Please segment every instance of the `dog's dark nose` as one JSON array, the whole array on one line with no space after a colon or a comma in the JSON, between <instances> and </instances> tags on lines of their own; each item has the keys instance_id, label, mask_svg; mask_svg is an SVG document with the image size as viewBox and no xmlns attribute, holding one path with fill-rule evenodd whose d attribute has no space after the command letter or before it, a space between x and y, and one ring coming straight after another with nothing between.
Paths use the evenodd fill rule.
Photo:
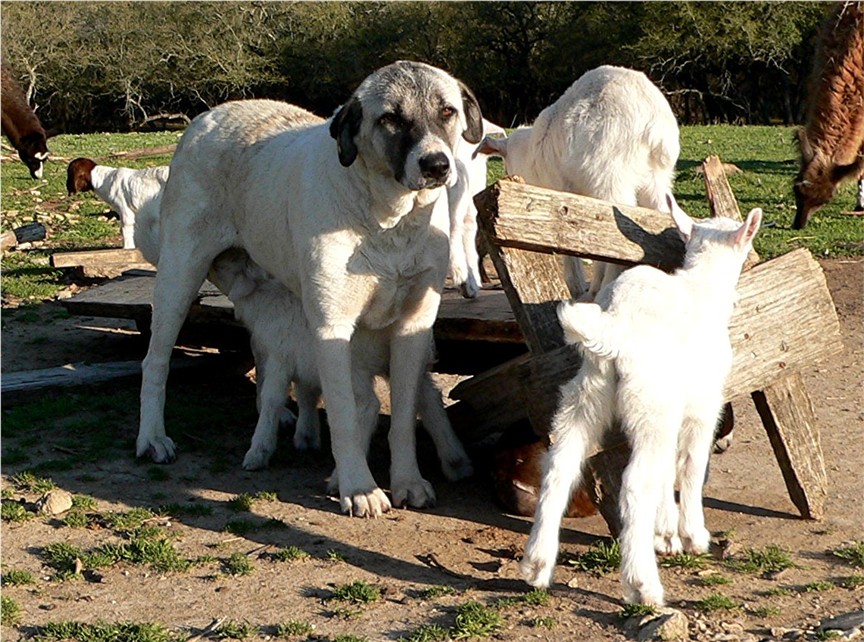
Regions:
<instances>
[{"instance_id":1,"label":"dog's dark nose","mask_svg":"<svg viewBox=\"0 0 864 642\"><path fill-rule=\"evenodd\" d=\"M423 177L441 183L445 181L450 171L450 165L447 156L442 152L435 152L422 157L418 162Z\"/></svg>"}]
</instances>

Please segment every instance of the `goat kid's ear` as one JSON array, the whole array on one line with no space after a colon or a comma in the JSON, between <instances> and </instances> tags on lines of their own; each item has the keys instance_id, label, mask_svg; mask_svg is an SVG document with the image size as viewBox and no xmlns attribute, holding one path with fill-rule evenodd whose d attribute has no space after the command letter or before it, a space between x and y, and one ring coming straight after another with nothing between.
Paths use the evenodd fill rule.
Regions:
<instances>
[{"instance_id":1,"label":"goat kid's ear","mask_svg":"<svg viewBox=\"0 0 864 642\"><path fill-rule=\"evenodd\" d=\"M331 137L336 140L339 160L342 166L348 167L356 160L358 149L354 139L359 132L362 121L362 106L356 98L352 98L347 104L342 106L333 116L329 130Z\"/></svg>"},{"instance_id":2,"label":"goat kid's ear","mask_svg":"<svg viewBox=\"0 0 864 642\"><path fill-rule=\"evenodd\" d=\"M471 90L462 81L457 81L460 89L463 105L463 110L466 122L466 128L462 135L463 139L470 143L478 143L483 138L484 132L484 123L478 101Z\"/></svg>"},{"instance_id":3,"label":"goat kid's ear","mask_svg":"<svg viewBox=\"0 0 864 642\"><path fill-rule=\"evenodd\" d=\"M475 158L477 154L492 155L499 156L506 159L507 151L507 138L493 138L487 135L480 143L473 155Z\"/></svg>"},{"instance_id":4,"label":"goat kid's ear","mask_svg":"<svg viewBox=\"0 0 864 642\"><path fill-rule=\"evenodd\" d=\"M734 243L735 247L740 249L751 246L754 237L759 229L761 222L763 213L760 208L754 208L749 213L745 221L735 234L734 239Z\"/></svg>"},{"instance_id":5,"label":"goat kid's ear","mask_svg":"<svg viewBox=\"0 0 864 642\"><path fill-rule=\"evenodd\" d=\"M694 223L691 217L684 212L677 203L674 197L671 193L667 193L666 198L666 204L676 226L682 238L686 243L691 236Z\"/></svg>"}]
</instances>

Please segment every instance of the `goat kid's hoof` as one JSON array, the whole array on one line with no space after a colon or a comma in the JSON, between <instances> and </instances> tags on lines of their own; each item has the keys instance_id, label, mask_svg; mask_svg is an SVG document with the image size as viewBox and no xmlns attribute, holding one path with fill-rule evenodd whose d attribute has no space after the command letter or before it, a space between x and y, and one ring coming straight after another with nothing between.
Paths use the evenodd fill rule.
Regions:
<instances>
[{"instance_id":1,"label":"goat kid's hoof","mask_svg":"<svg viewBox=\"0 0 864 642\"><path fill-rule=\"evenodd\" d=\"M447 480L452 482L457 481L471 477L474 473L473 464L466 454L462 454L457 457L447 460L442 460L441 465L442 472Z\"/></svg>"},{"instance_id":2,"label":"goat kid's hoof","mask_svg":"<svg viewBox=\"0 0 864 642\"><path fill-rule=\"evenodd\" d=\"M251 471L265 469L268 465L273 452L274 451L264 448L253 447L245 454L242 466L244 470Z\"/></svg>"},{"instance_id":3,"label":"goat kid's hoof","mask_svg":"<svg viewBox=\"0 0 864 642\"><path fill-rule=\"evenodd\" d=\"M376 518L388 512L391 508L391 504L384 492L375 487L372 491L365 493L352 493L346 494L340 497L340 503L343 513L356 517Z\"/></svg>"},{"instance_id":4,"label":"goat kid's hoof","mask_svg":"<svg viewBox=\"0 0 864 642\"><path fill-rule=\"evenodd\" d=\"M526 552L519 566L522 577L530 585L537 588L549 588L554 570L554 557L551 562L545 558L526 551Z\"/></svg>"},{"instance_id":5,"label":"goat kid's hoof","mask_svg":"<svg viewBox=\"0 0 864 642\"><path fill-rule=\"evenodd\" d=\"M653 587L643 586L639 588L632 586L625 585L625 602L629 604L642 604L650 606L661 607L665 605L663 586L659 585Z\"/></svg>"},{"instance_id":6,"label":"goat kid's hoof","mask_svg":"<svg viewBox=\"0 0 864 642\"><path fill-rule=\"evenodd\" d=\"M166 436L162 436L138 441L136 452L138 458L146 455L150 457L154 463L168 463L173 462L176 458L176 447L172 439Z\"/></svg>"},{"instance_id":7,"label":"goat kid's hoof","mask_svg":"<svg viewBox=\"0 0 864 642\"><path fill-rule=\"evenodd\" d=\"M681 538L683 545L684 552L695 554L700 554L708 552L711 542L711 534L707 529L703 528L702 529L690 534L681 533Z\"/></svg>"},{"instance_id":8,"label":"goat kid's hoof","mask_svg":"<svg viewBox=\"0 0 864 642\"><path fill-rule=\"evenodd\" d=\"M394 481L391 485L391 492L393 499L393 504L398 507L426 508L434 506L436 502L436 497L433 488L429 482L422 478L405 481Z\"/></svg>"},{"instance_id":9,"label":"goat kid's hoof","mask_svg":"<svg viewBox=\"0 0 864 642\"><path fill-rule=\"evenodd\" d=\"M656 553L660 555L675 555L683 552L683 545L681 539L676 535L667 535L655 534L654 541L654 548Z\"/></svg>"},{"instance_id":10,"label":"goat kid's hoof","mask_svg":"<svg viewBox=\"0 0 864 642\"><path fill-rule=\"evenodd\" d=\"M473 299L477 297L480 289L480 287L478 283L472 275L469 275L466 281L460 285L460 292L463 298Z\"/></svg>"}]
</instances>

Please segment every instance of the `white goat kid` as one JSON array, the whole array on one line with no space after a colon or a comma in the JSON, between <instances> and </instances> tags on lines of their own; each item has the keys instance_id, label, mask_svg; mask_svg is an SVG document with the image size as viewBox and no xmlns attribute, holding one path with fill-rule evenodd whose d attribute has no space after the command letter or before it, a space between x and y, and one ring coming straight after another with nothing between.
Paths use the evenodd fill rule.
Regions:
<instances>
[{"instance_id":1,"label":"white goat kid","mask_svg":"<svg viewBox=\"0 0 864 642\"><path fill-rule=\"evenodd\" d=\"M664 195L672 189L675 165L680 151L678 125L670 106L661 92L643 73L615 66L602 66L585 73L554 103L542 111L532 126L519 128L506 139L484 139L479 148L480 152L503 156L507 175L519 175L528 183L542 187L584 195L624 205L637 205L661 211L665 209ZM592 300L601 287L619 275L624 268L596 262L588 294ZM579 297L586 289L580 260L567 257L565 261L565 275L572 296Z\"/></svg>"},{"instance_id":2,"label":"white goat kid","mask_svg":"<svg viewBox=\"0 0 864 642\"><path fill-rule=\"evenodd\" d=\"M162 192L169 175L169 166L163 166L141 169L118 168L96 164L93 160L86 158L76 158L67 166L67 192L71 194L91 190L120 215L124 249L135 248L135 220L137 212L149 201Z\"/></svg>"},{"instance_id":3,"label":"white goat kid","mask_svg":"<svg viewBox=\"0 0 864 642\"><path fill-rule=\"evenodd\" d=\"M716 422L723 403L723 388L733 360L727 326L735 303L737 279L761 221L761 210L753 209L742 226L726 217L694 222L675 203L670 194L667 201L675 223L686 243L684 266L671 275L649 266L636 266L600 291L596 303L561 303L558 313L568 342L579 344L584 360L576 377L561 388L561 399L553 424L535 521L520 568L530 585L548 587L552 577L558 546L558 530L571 490L580 484L582 465L587 453L617 419L620 423L633 452L624 472L620 496L622 567L625 599L630 603L663 604L663 594L652 542L663 552L686 551L700 554L708 549L711 534L705 529L701 495ZM676 475L680 488L680 521L673 497Z\"/></svg>"},{"instance_id":4,"label":"white goat kid","mask_svg":"<svg viewBox=\"0 0 864 642\"><path fill-rule=\"evenodd\" d=\"M458 141L454 156L458 179L455 185L448 187L447 194L450 217L450 274L454 286L460 287L462 294L465 298L476 298L481 286L480 267L480 258L477 248L477 210L473 200L474 196L486 188L488 179L487 167L488 159L485 154L478 153L478 146L463 140ZM483 136L502 135L506 134L504 129L484 119L483 124Z\"/></svg>"}]
</instances>

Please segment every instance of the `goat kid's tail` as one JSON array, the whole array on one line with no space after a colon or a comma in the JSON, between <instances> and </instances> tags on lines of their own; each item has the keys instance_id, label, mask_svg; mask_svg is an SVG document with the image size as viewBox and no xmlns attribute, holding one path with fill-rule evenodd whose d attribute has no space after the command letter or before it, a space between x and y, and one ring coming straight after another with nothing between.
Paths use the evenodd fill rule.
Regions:
<instances>
[{"instance_id":1,"label":"goat kid's tail","mask_svg":"<svg viewBox=\"0 0 864 642\"><path fill-rule=\"evenodd\" d=\"M673 172L680 153L680 146L678 130L676 124L672 130L669 125L665 125L655 120L650 125L646 133L647 138L646 142L650 151L649 155L652 165L659 170Z\"/></svg>"},{"instance_id":2,"label":"goat kid's tail","mask_svg":"<svg viewBox=\"0 0 864 642\"><path fill-rule=\"evenodd\" d=\"M570 344L581 344L584 351L602 359L613 359L617 357L618 351L608 334L608 325L603 322L603 311L596 303L566 302L559 304L557 311L558 317L564 331L565 339Z\"/></svg>"}]
</instances>

